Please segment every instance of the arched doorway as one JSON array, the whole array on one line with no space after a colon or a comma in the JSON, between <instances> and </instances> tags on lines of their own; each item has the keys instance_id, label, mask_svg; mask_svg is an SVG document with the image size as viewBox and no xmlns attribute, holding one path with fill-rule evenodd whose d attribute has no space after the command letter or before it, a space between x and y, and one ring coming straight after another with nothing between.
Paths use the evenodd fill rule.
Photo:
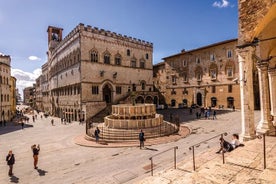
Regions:
<instances>
[{"instance_id":1,"label":"arched doorway","mask_svg":"<svg viewBox=\"0 0 276 184\"><path fill-rule=\"evenodd\" d=\"M112 101L111 94L112 90L110 85L106 84L103 88L103 101L105 101L107 103L111 103Z\"/></svg>"},{"instance_id":2,"label":"arched doorway","mask_svg":"<svg viewBox=\"0 0 276 184\"><path fill-rule=\"evenodd\" d=\"M234 98L232 97L227 97L227 107L229 108L233 108L234 104Z\"/></svg>"},{"instance_id":3,"label":"arched doorway","mask_svg":"<svg viewBox=\"0 0 276 184\"><path fill-rule=\"evenodd\" d=\"M202 94L201 93L197 93L197 104L198 106L202 106Z\"/></svg>"},{"instance_id":4,"label":"arched doorway","mask_svg":"<svg viewBox=\"0 0 276 184\"><path fill-rule=\"evenodd\" d=\"M146 103L153 103L153 100L151 96L147 96L145 100Z\"/></svg>"},{"instance_id":5,"label":"arched doorway","mask_svg":"<svg viewBox=\"0 0 276 184\"><path fill-rule=\"evenodd\" d=\"M171 106L174 107L175 107L176 103L176 100L172 99L171 102Z\"/></svg>"},{"instance_id":6,"label":"arched doorway","mask_svg":"<svg viewBox=\"0 0 276 184\"><path fill-rule=\"evenodd\" d=\"M217 98L216 97L212 97L211 100L211 107L215 107L217 104Z\"/></svg>"},{"instance_id":7,"label":"arched doorway","mask_svg":"<svg viewBox=\"0 0 276 184\"><path fill-rule=\"evenodd\" d=\"M183 99L183 107L188 107L188 100L187 99Z\"/></svg>"},{"instance_id":8,"label":"arched doorway","mask_svg":"<svg viewBox=\"0 0 276 184\"><path fill-rule=\"evenodd\" d=\"M135 101L137 102L135 103L144 103L144 98L142 96L138 96Z\"/></svg>"}]
</instances>

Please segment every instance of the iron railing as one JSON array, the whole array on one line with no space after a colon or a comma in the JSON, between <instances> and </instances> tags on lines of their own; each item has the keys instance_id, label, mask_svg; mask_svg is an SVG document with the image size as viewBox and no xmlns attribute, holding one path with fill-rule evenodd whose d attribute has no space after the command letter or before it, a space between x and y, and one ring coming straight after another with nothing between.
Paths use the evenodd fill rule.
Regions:
<instances>
[{"instance_id":1,"label":"iron railing","mask_svg":"<svg viewBox=\"0 0 276 184\"><path fill-rule=\"evenodd\" d=\"M193 145L189 147L189 150L192 150L193 160L193 168L194 172L196 170L195 163L195 153L194 149L195 147L199 147L200 144L205 143L208 141L209 141L215 138L219 137L223 138L223 136L227 136L227 135L226 131L225 133L222 133L217 135L205 140ZM223 150L222 152L223 164L225 163L224 152ZM222 144L221 147L222 149Z\"/></svg>"},{"instance_id":2,"label":"iron railing","mask_svg":"<svg viewBox=\"0 0 276 184\"><path fill-rule=\"evenodd\" d=\"M153 158L167 152L171 150L174 150L173 154L174 160L174 169L176 169L176 150L179 148L176 146L171 148L156 154L150 157L149 159L151 162L150 166L151 164L151 176L153 176L153 166L154 166L153 162Z\"/></svg>"}]
</instances>

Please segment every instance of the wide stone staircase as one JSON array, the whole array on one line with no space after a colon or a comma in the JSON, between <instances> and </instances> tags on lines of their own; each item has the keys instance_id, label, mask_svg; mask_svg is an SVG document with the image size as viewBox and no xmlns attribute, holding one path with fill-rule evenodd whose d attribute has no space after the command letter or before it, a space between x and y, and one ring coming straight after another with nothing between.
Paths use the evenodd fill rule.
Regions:
<instances>
[{"instance_id":1,"label":"wide stone staircase","mask_svg":"<svg viewBox=\"0 0 276 184\"><path fill-rule=\"evenodd\" d=\"M211 148L196 155L195 160L197 170L193 171L193 164L192 157L188 157L184 160L177 163L177 169L169 168L161 171L155 172L153 176L149 176L141 180L131 181L131 183L142 184L214 184L276 184L276 137L266 136L266 147L265 151L266 155L266 169L264 169L264 162L263 139L257 139L246 142L244 147L239 147L231 152L229 153L225 153L225 165L222 161L222 154L216 154L217 148Z\"/></svg>"},{"instance_id":2,"label":"wide stone staircase","mask_svg":"<svg viewBox=\"0 0 276 184\"><path fill-rule=\"evenodd\" d=\"M140 133L140 129L118 129L110 128L106 127L104 123L102 123L94 125L94 127L88 130L88 135L90 135L91 136L86 136L86 139L94 140L95 139L94 134L95 129L97 126L100 130L100 134L99 137L101 142L137 142L139 133ZM146 139L150 139L169 135L173 134L178 132L179 128L177 125L169 122L163 121L163 122L160 126L144 129L143 130Z\"/></svg>"}]
</instances>

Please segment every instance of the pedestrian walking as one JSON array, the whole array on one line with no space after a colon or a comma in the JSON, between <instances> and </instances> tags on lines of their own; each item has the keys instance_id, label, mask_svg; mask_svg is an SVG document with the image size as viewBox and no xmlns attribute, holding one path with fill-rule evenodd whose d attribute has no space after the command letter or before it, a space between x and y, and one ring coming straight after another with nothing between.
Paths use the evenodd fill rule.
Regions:
<instances>
[{"instance_id":1,"label":"pedestrian walking","mask_svg":"<svg viewBox=\"0 0 276 184\"><path fill-rule=\"evenodd\" d=\"M141 150L144 146L144 140L145 142L144 133L142 129L141 130L139 134L140 148Z\"/></svg>"},{"instance_id":2,"label":"pedestrian walking","mask_svg":"<svg viewBox=\"0 0 276 184\"><path fill-rule=\"evenodd\" d=\"M8 175L11 176L13 175L13 166L15 162L15 158L13 152L12 154L12 150L11 149L6 157L7 165L9 166L9 170Z\"/></svg>"},{"instance_id":3,"label":"pedestrian walking","mask_svg":"<svg viewBox=\"0 0 276 184\"><path fill-rule=\"evenodd\" d=\"M54 119L51 119L51 123L53 127L54 125Z\"/></svg>"},{"instance_id":4,"label":"pedestrian walking","mask_svg":"<svg viewBox=\"0 0 276 184\"><path fill-rule=\"evenodd\" d=\"M98 127L95 129L94 135L96 140L96 144L97 142L98 144L99 138L100 131Z\"/></svg>"},{"instance_id":5,"label":"pedestrian walking","mask_svg":"<svg viewBox=\"0 0 276 184\"><path fill-rule=\"evenodd\" d=\"M38 156L40 151L40 147L39 143L37 147L35 143L32 147L31 145L32 152L33 151L34 165L34 169L35 169L39 168L37 167L38 161Z\"/></svg>"},{"instance_id":6,"label":"pedestrian walking","mask_svg":"<svg viewBox=\"0 0 276 184\"><path fill-rule=\"evenodd\" d=\"M35 122L35 116L32 116L33 122Z\"/></svg>"},{"instance_id":7,"label":"pedestrian walking","mask_svg":"<svg viewBox=\"0 0 276 184\"><path fill-rule=\"evenodd\" d=\"M217 119L216 114L217 114L215 109L213 112L213 120L216 119Z\"/></svg>"},{"instance_id":8,"label":"pedestrian walking","mask_svg":"<svg viewBox=\"0 0 276 184\"><path fill-rule=\"evenodd\" d=\"M21 125L23 131L24 128L24 122L21 118Z\"/></svg>"}]
</instances>

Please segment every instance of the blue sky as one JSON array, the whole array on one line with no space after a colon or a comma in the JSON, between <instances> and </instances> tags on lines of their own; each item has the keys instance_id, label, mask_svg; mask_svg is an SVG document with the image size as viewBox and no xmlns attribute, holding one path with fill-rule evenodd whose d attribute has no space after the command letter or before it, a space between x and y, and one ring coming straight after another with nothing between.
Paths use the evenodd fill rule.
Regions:
<instances>
[{"instance_id":1,"label":"blue sky","mask_svg":"<svg viewBox=\"0 0 276 184\"><path fill-rule=\"evenodd\" d=\"M237 0L54 0L0 0L0 53L12 56L12 71L15 77L19 78L20 85L27 85L28 81L32 81L40 72L39 68L46 62L47 40L47 34L46 29L50 25L64 28L63 35L64 37L75 27L80 23L97 27L148 41L154 43L154 58L153 63L159 63L162 58L179 52L183 49L189 50L213 43L233 38L237 38L238 22ZM25 78L25 83L21 80L21 78Z\"/></svg>"}]
</instances>

